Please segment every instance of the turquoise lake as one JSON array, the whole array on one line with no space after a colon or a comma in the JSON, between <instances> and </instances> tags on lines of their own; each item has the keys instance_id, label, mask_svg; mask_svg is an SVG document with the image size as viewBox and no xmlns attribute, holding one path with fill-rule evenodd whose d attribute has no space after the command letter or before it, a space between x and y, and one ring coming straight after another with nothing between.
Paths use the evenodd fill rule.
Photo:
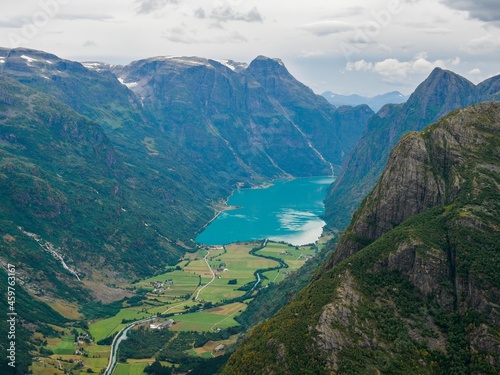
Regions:
<instances>
[{"instance_id":1,"label":"turquoise lake","mask_svg":"<svg viewBox=\"0 0 500 375\"><path fill-rule=\"evenodd\" d=\"M331 177L315 177L275 181L272 186L266 188L246 189L236 190L228 201L228 205L242 207L237 209L224 211L204 229L204 231L195 238L197 243L209 245L221 245L241 241L267 239L275 241L283 241L296 245L314 243L320 236L325 223L319 216L324 213L324 206L323 202L330 184L335 180Z\"/></svg>"}]
</instances>

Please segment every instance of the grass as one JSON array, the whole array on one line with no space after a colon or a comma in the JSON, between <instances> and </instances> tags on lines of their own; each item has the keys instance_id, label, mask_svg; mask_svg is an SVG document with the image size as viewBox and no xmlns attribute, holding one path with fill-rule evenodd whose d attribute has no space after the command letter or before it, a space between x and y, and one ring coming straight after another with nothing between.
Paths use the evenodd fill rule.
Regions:
<instances>
[{"instance_id":1,"label":"grass","mask_svg":"<svg viewBox=\"0 0 500 375\"><path fill-rule=\"evenodd\" d=\"M68 336L63 336L58 345L52 348L49 347L50 351L51 349L54 354L73 355L75 351L74 338L73 334Z\"/></svg>"},{"instance_id":2,"label":"grass","mask_svg":"<svg viewBox=\"0 0 500 375\"><path fill-rule=\"evenodd\" d=\"M69 319L76 320L82 319L82 315L78 312L78 306L75 304L60 300L57 300L53 302L47 302L48 305L63 316Z\"/></svg>"},{"instance_id":3,"label":"grass","mask_svg":"<svg viewBox=\"0 0 500 375\"><path fill-rule=\"evenodd\" d=\"M171 329L175 331L208 331L212 329L220 328L222 329L237 326L240 324L234 320L236 313L227 315L222 315L218 313L210 313L205 311L193 313L174 316L176 323Z\"/></svg>"},{"instance_id":4,"label":"grass","mask_svg":"<svg viewBox=\"0 0 500 375\"><path fill-rule=\"evenodd\" d=\"M127 325L121 323L123 319L130 320L139 320L144 317L148 317L151 315L147 313L140 310L143 308L137 308L133 309L122 309L116 316L98 321L90 326L89 330L95 342L103 339L117 332L121 329Z\"/></svg>"},{"instance_id":5,"label":"grass","mask_svg":"<svg viewBox=\"0 0 500 375\"><path fill-rule=\"evenodd\" d=\"M125 364L119 363L116 367L116 368L113 374L116 375L141 375L145 374L144 370L148 365L148 363L141 363Z\"/></svg>"}]
</instances>

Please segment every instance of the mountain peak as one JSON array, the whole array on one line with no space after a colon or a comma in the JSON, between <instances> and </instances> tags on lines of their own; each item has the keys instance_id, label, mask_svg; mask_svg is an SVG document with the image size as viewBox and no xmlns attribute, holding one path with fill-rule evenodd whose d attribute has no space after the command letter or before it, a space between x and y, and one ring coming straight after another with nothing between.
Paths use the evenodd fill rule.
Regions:
<instances>
[{"instance_id":1,"label":"mountain peak","mask_svg":"<svg viewBox=\"0 0 500 375\"><path fill-rule=\"evenodd\" d=\"M422 117L427 119L426 124L435 121L447 113L454 109L466 106L475 102L474 98L475 96L476 86L471 82L465 78L451 71L436 67L431 73L426 80L421 83L410 97L406 103L407 110L416 109L422 112Z\"/></svg>"},{"instance_id":2,"label":"mountain peak","mask_svg":"<svg viewBox=\"0 0 500 375\"><path fill-rule=\"evenodd\" d=\"M248 67L248 71L253 73L257 72L268 75L271 74L283 74L290 75L284 64L281 59L277 58L271 58L261 55L260 55L252 61Z\"/></svg>"}]
</instances>

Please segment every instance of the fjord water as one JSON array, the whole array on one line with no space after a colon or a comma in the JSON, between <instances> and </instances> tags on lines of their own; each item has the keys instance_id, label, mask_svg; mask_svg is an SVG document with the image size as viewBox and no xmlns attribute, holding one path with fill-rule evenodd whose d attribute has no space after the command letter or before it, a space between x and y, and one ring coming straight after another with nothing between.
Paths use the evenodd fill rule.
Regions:
<instances>
[{"instance_id":1,"label":"fjord water","mask_svg":"<svg viewBox=\"0 0 500 375\"><path fill-rule=\"evenodd\" d=\"M215 220L210 223L196 239L197 243L209 245L219 245L242 241L265 239L290 243L294 245L300 245L314 243L320 236L325 223L319 216L324 213L324 206L323 202L330 184L335 180L331 177L315 177L311 178L301 178L275 181L272 186L265 188L236 190L228 202L228 206L236 206L240 208L222 212Z\"/></svg>"}]
</instances>

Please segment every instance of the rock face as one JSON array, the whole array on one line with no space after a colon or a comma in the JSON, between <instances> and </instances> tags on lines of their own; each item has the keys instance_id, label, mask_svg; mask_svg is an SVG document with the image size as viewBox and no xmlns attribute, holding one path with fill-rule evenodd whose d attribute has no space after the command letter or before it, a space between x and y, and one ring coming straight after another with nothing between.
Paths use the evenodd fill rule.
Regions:
<instances>
[{"instance_id":1,"label":"rock face","mask_svg":"<svg viewBox=\"0 0 500 375\"><path fill-rule=\"evenodd\" d=\"M115 67L110 70L137 95L147 113L169 137L178 141L180 145L196 155L205 155L198 160L203 168L203 159L214 161L219 160L233 164L253 176L273 177L290 175L319 175L332 173L332 166L338 169L344 157L354 145L373 112L367 107L345 109L338 113L326 100L295 79L280 60L259 56L246 67L234 68L231 64L208 59L189 57L157 57L134 62L124 67Z\"/></svg>"},{"instance_id":2,"label":"rock face","mask_svg":"<svg viewBox=\"0 0 500 375\"><path fill-rule=\"evenodd\" d=\"M391 153L386 167L373 192L364 200L328 262L317 273L310 285L274 317L255 329L242 347L238 349L228 362L223 374L282 373L313 374L330 372L350 374L369 373L413 374L457 373L492 374L500 372L500 317L497 310L500 293L499 199L500 195L500 104L486 103L455 111L421 133L413 132L404 137ZM261 353L262 343L270 340L283 347L284 356L277 360L272 353ZM279 370L285 366L296 370L289 372Z\"/></svg>"},{"instance_id":3,"label":"rock face","mask_svg":"<svg viewBox=\"0 0 500 375\"><path fill-rule=\"evenodd\" d=\"M328 195L325 202L326 210L325 217L329 226L340 230L344 229L349 222L353 213L367 194L373 189L383 170L392 149L405 133L412 131L418 131L455 109L481 102L499 100L500 76L491 78L476 86L464 78L452 72L436 68L426 80L418 87L405 104L399 105L387 105L371 118L359 142L345 161L340 174Z\"/></svg>"}]
</instances>

